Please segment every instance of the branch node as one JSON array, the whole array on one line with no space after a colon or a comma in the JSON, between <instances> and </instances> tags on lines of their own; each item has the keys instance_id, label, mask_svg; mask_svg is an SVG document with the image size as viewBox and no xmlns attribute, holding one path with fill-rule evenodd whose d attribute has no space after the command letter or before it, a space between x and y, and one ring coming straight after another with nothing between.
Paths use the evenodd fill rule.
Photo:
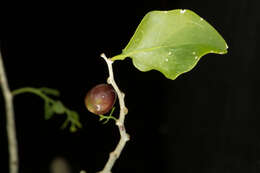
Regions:
<instances>
[{"instance_id":1,"label":"branch node","mask_svg":"<svg viewBox=\"0 0 260 173\"><path fill-rule=\"evenodd\" d=\"M125 115L128 113L128 110L125 106L123 110L123 111Z\"/></svg>"},{"instance_id":2,"label":"branch node","mask_svg":"<svg viewBox=\"0 0 260 173\"><path fill-rule=\"evenodd\" d=\"M125 98L125 92L124 94L121 90L120 92L123 99Z\"/></svg>"},{"instance_id":3,"label":"branch node","mask_svg":"<svg viewBox=\"0 0 260 173\"><path fill-rule=\"evenodd\" d=\"M126 142L130 140L130 135L128 134L126 134L125 137Z\"/></svg>"},{"instance_id":4,"label":"branch node","mask_svg":"<svg viewBox=\"0 0 260 173\"><path fill-rule=\"evenodd\" d=\"M115 152L111 152L110 155L110 157L114 157L116 159L120 156Z\"/></svg>"},{"instance_id":5,"label":"branch node","mask_svg":"<svg viewBox=\"0 0 260 173\"><path fill-rule=\"evenodd\" d=\"M110 84L111 84L111 80L109 76L107 79L107 83Z\"/></svg>"},{"instance_id":6,"label":"branch node","mask_svg":"<svg viewBox=\"0 0 260 173\"><path fill-rule=\"evenodd\" d=\"M117 120L116 123L117 126L120 126L121 124L119 120Z\"/></svg>"}]
</instances>

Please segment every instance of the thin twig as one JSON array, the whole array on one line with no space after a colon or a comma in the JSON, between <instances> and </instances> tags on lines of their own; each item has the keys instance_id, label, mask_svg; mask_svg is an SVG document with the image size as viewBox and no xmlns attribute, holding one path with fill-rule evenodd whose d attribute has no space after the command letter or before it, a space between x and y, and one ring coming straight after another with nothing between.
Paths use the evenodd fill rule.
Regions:
<instances>
[{"instance_id":1,"label":"thin twig","mask_svg":"<svg viewBox=\"0 0 260 173\"><path fill-rule=\"evenodd\" d=\"M116 124L118 127L120 134L120 138L119 142L116 147L114 151L111 152L105 166L102 171L98 172L101 173L111 173L111 170L116 161L119 157L122 151L125 146L126 142L130 139L128 133L127 135L126 130L124 125L125 115L126 115L128 111L125 105L124 100L125 94L119 90L119 89L114 79L113 69L112 67L113 61L109 59L104 55L106 54L101 54L101 56L106 62L108 67L109 73L108 81L107 82L112 85L116 92L118 96L120 107L120 114L119 118L116 122Z\"/></svg>"},{"instance_id":2,"label":"thin twig","mask_svg":"<svg viewBox=\"0 0 260 173\"><path fill-rule=\"evenodd\" d=\"M36 95L42 98L42 99L47 101L51 103L54 103L55 101L42 92L39 88L26 87L22 88L16 89L12 91L12 95L14 96L25 93L31 93Z\"/></svg>"},{"instance_id":3,"label":"thin twig","mask_svg":"<svg viewBox=\"0 0 260 173\"><path fill-rule=\"evenodd\" d=\"M10 173L18 173L19 166L18 159L18 151L16 135L16 130L14 113L13 102L13 97L8 85L7 77L6 76L2 56L0 51L0 83L5 101L6 120L7 132L8 139L9 155L9 169Z\"/></svg>"}]
</instances>

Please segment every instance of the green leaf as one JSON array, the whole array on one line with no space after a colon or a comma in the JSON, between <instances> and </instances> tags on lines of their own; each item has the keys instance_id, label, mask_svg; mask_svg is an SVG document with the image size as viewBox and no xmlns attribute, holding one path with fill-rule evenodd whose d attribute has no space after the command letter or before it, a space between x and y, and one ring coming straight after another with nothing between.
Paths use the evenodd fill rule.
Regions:
<instances>
[{"instance_id":1,"label":"green leaf","mask_svg":"<svg viewBox=\"0 0 260 173\"><path fill-rule=\"evenodd\" d=\"M122 60L128 57L132 58L134 66L141 71L157 70L163 73L168 78L173 80L181 74L191 70L197 63L202 56L211 53L223 54L227 52L227 45L225 41L217 31L212 26L199 16L190 10L173 10L169 11L153 11L148 13L142 20L130 41L121 54L112 58L112 60Z\"/></svg>"},{"instance_id":2,"label":"green leaf","mask_svg":"<svg viewBox=\"0 0 260 173\"><path fill-rule=\"evenodd\" d=\"M63 124L62 124L61 128L64 129L70 124L70 127L69 128L71 132L75 132L78 130L76 129L82 128L82 125L79 120L79 116L77 112L69 110L66 110L66 113L67 117Z\"/></svg>"},{"instance_id":3,"label":"green leaf","mask_svg":"<svg viewBox=\"0 0 260 173\"><path fill-rule=\"evenodd\" d=\"M62 103L61 101L55 101L52 106L53 111L57 114L64 114L66 110L66 109Z\"/></svg>"},{"instance_id":4,"label":"green leaf","mask_svg":"<svg viewBox=\"0 0 260 173\"><path fill-rule=\"evenodd\" d=\"M70 132L74 133L75 132L77 131L77 128L73 123L70 127Z\"/></svg>"},{"instance_id":5,"label":"green leaf","mask_svg":"<svg viewBox=\"0 0 260 173\"><path fill-rule=\"evenodd\" d=\"M45 116L45 120L46 120L50 119L54 114L54 110L53 112L52 106L49 102L45 102L44 108Z\"/></svg>"},{"instance_id":6,"label":"green leaf","mask_svg":"<svg viewBox=\"0 0 260 173\"><path fill-rule=\"evenodd\" d=\"M60 96L60 92L58 90L50 88L44 87L38 89L40 90L44 93L49 95L58 96L56 97Z\"/></svg>"},{"instance_id":7,"label":"green leaf","mask_svg":"<svg viewBox=\"0 0 260 173\"><path fill-rule=\"evenodd\" d=\"M68 125L70 121L68 120L70 119L66 119L63 124L62 123L61 129L65 129Z\"/></svg>"},{"instance_id":8,"label":"green leaf","mask_svg":"<svg viewBox=\"0 0 260 173\"><path fill-rule=\"evenodd\" d=\"M82 128L82 125L79 120L79 116L77 112L73 111L69 111L71 112L70 115L72 117L73 121L72 121L75 126L79 128Z\"/></svg>"}]
</instances>

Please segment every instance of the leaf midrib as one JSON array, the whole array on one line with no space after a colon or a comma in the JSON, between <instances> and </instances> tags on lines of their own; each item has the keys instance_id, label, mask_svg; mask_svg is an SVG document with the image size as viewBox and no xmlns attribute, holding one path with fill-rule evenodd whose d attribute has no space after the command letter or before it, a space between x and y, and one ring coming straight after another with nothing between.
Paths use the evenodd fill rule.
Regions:
<instances>
[{"instance_id":1,"label":"leaf midrib","mask_svg":"<svg viewBox=\"0 0 260 173\"><path fill-rule=\"evenodd\" d=\"M153 51L157 49L168 48L172 48L176 47L176 45L171 45L169 46L156 46L148 48L138 49L134 51L132 51L125 53L124 49L122 53L122 54L117 55L111 58L112 61L117 60L123 60L127 57L130 57L135 54L147 52ZM196 44L196 46L203 47L206 45L200 44ZM182 45L177 46L179 47L186 45L195 45L193 44L184 44ZM221 51L219 51L214 51L214 53L217 53Z\"/></svg>"}]
</instances>

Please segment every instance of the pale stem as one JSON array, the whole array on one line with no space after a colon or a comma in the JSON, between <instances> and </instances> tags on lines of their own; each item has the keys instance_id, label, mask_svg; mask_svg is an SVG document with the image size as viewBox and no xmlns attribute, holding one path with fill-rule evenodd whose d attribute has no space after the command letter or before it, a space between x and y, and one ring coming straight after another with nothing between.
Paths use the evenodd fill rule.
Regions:
<instances>
[{"instance_id":1,"label":"pale stem","mask_svg":"<svg viewBox=\"0 0 260 173\"><path fill-rule=\"evenodd\" d=\"M111 173L112 168L116 161L119 157L122 151L125 146L126 142L130 139L128 133L127 135L126 130L124 125L125 115L126 115L128 111L125 105L124 98L125 96L123 92L121 92L116 83L114 79L113 68L112 66L113 62L113 61L109 59L104 55L106 54L101 54L101 56L106 62L108 67L109 75L107 82L112 85L116 92L119 100L120 108L120 113L119 118L116 122L116 124L118 127L120 134L120 139L115 149L111 152L107 161L102 171L98 172L101 173Z\"/></svg>"},{"instance_id":2,"label":"pale stem","mask_svg":"<svg viewBox=\"0 0 260 173\"><path fill-rule=\"evenodd\" d=\"M0 83L2 91L5 101L6 120L7 132L8 139L9 157L9 169L10 173L18 173L19 166L18 159L18 151L16 135L16 130L14 113L13 102L13 97L8 85L7 77L6 76L2 56L0 51Z\"/></svg>"}]
</instances>

